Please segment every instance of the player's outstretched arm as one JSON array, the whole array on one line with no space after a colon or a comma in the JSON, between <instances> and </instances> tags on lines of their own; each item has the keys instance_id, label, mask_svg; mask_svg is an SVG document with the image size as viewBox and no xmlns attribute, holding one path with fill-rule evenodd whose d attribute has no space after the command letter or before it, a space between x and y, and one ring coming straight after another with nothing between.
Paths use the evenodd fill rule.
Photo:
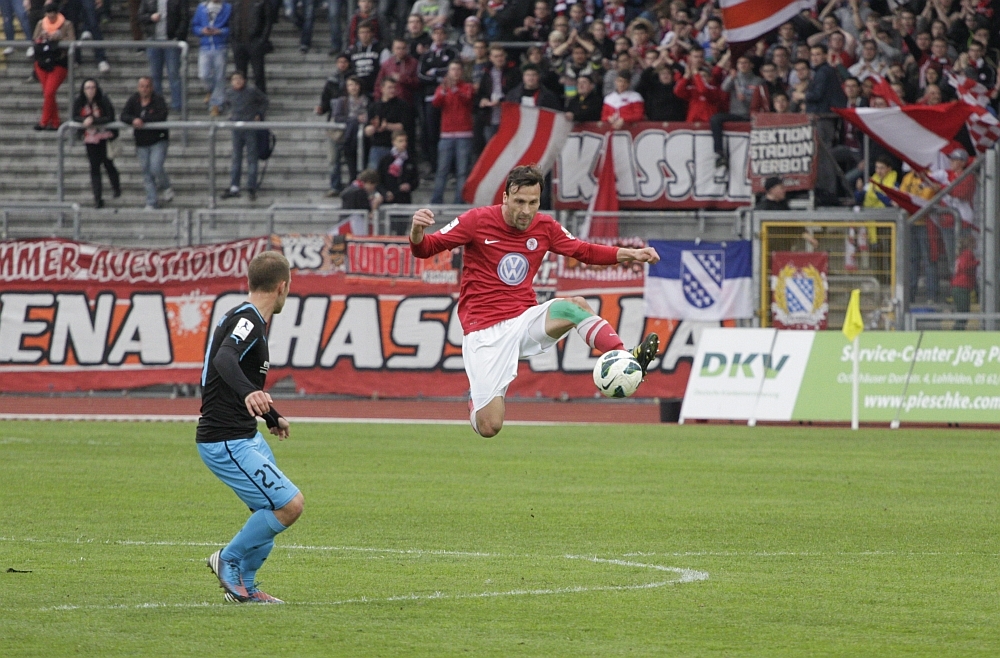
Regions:
<instances>
[{"instance_id":1,"label":"player's outstretched arm","mask_svg":"<svg viewBox=\"0 0 1000 658\"><path fill-rule=\"evenodd\" d=\"M430 209L422 208L416 211L412 218L410 237L410 241L414 244L420 244L423 239L425 229L435 223L433 213Z\"/></svg>"},{"instance_id":2,"label":"player's outstretched arm","mask_svg":"<svg viewBox=\"0 0 1000 658\"><path fill-rule=\"evenodd\" d=\"M620 263L637 261L654 264L661 260L658 254L653 247L645 247L640 249L622 248L618 249L617 259Z\"/></svg>"}]
</instances>

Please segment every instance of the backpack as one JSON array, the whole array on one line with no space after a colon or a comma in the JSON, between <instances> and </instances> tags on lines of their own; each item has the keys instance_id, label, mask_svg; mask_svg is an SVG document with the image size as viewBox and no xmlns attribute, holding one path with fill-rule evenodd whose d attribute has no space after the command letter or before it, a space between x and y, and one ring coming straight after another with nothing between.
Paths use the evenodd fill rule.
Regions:
<instances>
[{"instance_id":1,"label":"backpack","mask_svg":"<svg viewBox=\"0 0 1000 658\"><path fill-rule=\"evenodd\" d=\"M258 160L267 161L272 155L276 145L276 138L273 132L267 129L257 130L257 150Z\"/></svg>"}]
</instances>

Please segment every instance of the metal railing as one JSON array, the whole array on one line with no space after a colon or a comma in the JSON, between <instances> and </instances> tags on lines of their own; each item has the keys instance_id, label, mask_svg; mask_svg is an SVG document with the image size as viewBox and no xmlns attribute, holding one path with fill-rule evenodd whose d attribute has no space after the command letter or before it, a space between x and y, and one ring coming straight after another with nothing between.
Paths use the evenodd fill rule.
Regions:
<instances>
[{"instance_id":1,"label":"metal railing","mask_svg":"<svg viewBox=\"0 0 1000 658\"><path fill-rule=\"evenodd\" d=\"M905 314L905 328L909 331L916 331L924 329L944 330L943 323L952 322L952 329L964 330L968 328L970 320L980 323L974 329L993 331L1000 322L1000 313L988 313L982 312L978 313L942 312L929 312L925 313L911 312ZM961 327L956 327L956 323L962 323Z\"/></svg>"},{"instance_id":2,"label":"metal railing","mask_svg":"<svg viewBox=\"0 0 1000 658\"><path fill-rule=\"evenodd\" d=\"M218 121L169 121L144 124L143 129L167 129L206 130L209 143L208 182L208 207L213 210L216 206L217 190L216 155L217 134L219 130L274 130L299 129L321 131L346 128L345 124L313 121L305 122L261 121L244 122ZM57 194L60 202L65 200L65 136L68 131L83 129L82 123L70 121L60 125L57 135ZM364 151L363 126L358 127L358 162L364 162ZM133 130L132 126L119 122L112 122L104 127Z\"/></svg>"},{"instance_id":3,"label":"metal railing","mask_svg":"<svg viewBox=\"0 0 1000 658\"><path fill-rule=\"evenodd\" d=\"M79 240L81 220L81 206L77 203L66 203L18 201L2 201L0 205L0 239L8 239L20 237L71 237ZM23 231L17 226L11 226L10 217L14 213L24 215L37 215L27 225ZM38 223L37 214L45 214L49 217L54 217L54 221L51 231L42 232ZM64 236L66 214L72 214L72 236Z\"/></svg>"},{"instance_id":4,"label":"metal railing","mask_svg":"<svg viewBox=\"0 0 1000 658\"><path fill-rule=\"evenodd\" d=\"M96 48L112 50L133 50L139 48L153 48L176 49L180 50L181 77L181 119L186 120L188 116L187 100L188 96L188 58L189 46L186 41L150 41L90 40L82 41L78 40L68 43L67 106L67 116L73 118L72 110L77 88L75 82L75 68L74 57L77 49L88 48L92 49Z\"/></svg>"}]
</instances>

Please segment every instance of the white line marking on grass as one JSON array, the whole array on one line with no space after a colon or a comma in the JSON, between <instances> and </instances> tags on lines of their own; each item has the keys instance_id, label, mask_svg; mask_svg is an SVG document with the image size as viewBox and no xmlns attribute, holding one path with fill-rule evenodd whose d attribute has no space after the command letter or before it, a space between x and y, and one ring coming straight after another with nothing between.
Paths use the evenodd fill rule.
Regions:
<instances>
[{"instance_id":1,"label":"white line marking on grass","mask_svg":"<svg viewBox=\"0 0 1000 658\"><path fill-rule=\"evenodd\" d=\"M677 574L675 578L653 582L625 585L574 586L558 588L524 589L458 594L449 594L438 591L430 594L408 594L385 597L362 597L332 601L306 602L292 602L288 605L327 607L355 604L388 603L405 601L454 600L571 594L597 592L631 591L653 589L673 584L690 583L709 579L709 574L703 571L616 559L577 555L545 556L431 549L403 549L348 546L314 546L293 544L276 547L291 550L373 553L419 556L508 558L536 558L543 557L558 558L639 569L646 569ZM222 545L215 542L182 542L123 540L17 538L0 536L0 541L31 543L83 544L138 546L216 547ZM93 605L63 605L39 608L42 612L58 611L91 610L151 609L162 608L171 609L233 606L227 603L194 602L188 603L166 603L152 602L139 604Z\"/></svg>"}]
</instances>

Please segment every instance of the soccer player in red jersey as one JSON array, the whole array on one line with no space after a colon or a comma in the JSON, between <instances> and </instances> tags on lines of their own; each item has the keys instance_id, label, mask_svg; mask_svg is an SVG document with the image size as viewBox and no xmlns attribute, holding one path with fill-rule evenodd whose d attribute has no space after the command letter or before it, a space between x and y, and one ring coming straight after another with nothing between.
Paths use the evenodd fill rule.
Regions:
<instances>
[{"instance_id":1,"label":"soccer player in red jersey","mask_svg":"<svg viewBox=\"0 0 1000 658\"><path fill-rule=\"evenodd\" d=\"M632 249L592 244L576 239L551 216L538 213L544 177L536 167L518 166L508 174L502 205L471 209L434 234L425 234L425 229L435 223L432 210L420 209L413 215L410 235L411 251L422 259L464 245L464 265L457 311L464 331L463 358L471 389L470 421L475 432L485 437L495 436L502 428L504 417L504 393L517 374L517 361L550 350L573 327L591 347L603 352L625 347L608 322L596 315L583 298L554 299L538 306L531 283L548 250L591 264L610 264L633 261L655 263L660 259L653 248ZM644 372L658 351L658 335L650 334L632 352Z\"/></svg>"}]
</instances>

